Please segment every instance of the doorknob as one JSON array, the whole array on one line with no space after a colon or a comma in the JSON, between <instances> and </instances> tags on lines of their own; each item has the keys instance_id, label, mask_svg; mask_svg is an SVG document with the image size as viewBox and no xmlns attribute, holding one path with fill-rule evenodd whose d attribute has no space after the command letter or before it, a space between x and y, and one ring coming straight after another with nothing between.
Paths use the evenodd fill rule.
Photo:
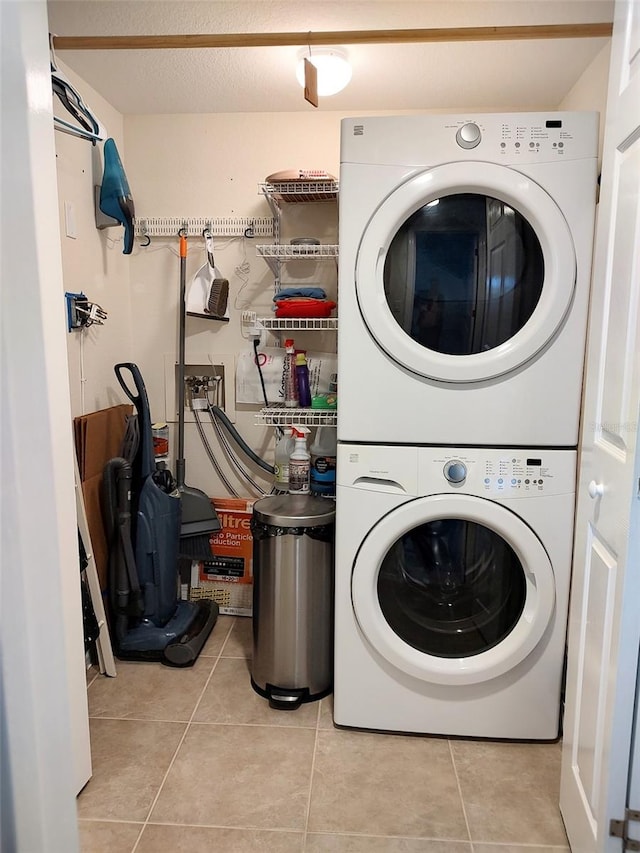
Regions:
<instances>
[{"instance_id":1,"label":"doorknob","mask_svg":"<svg viewBox=\"0 0 640 853\"><path fill-rule=\"evenodd\" d=\"M604 491L604 487L602 483L596 483L595 480L591 480L588 486L588 493L591 498L594 499L603 495Z\"/></svg>"}]
</instances>

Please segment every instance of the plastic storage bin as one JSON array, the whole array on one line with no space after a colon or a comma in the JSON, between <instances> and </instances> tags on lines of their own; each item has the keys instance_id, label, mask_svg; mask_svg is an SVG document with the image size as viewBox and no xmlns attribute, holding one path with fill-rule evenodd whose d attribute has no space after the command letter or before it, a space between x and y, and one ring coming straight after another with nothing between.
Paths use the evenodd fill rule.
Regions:
<instances>
[{"instance_id":1,"label":"plastic storage bin","mask_svg":"<svg viewBox=\"0 0 640 853\"><path fill-rule=\"evenodd\" d=\"M298 708L301 703L318 700L331 692L333 672L333 611L335 506L331 500L305 495L279 495L261 499L254 504L252 521L254 586L253 595L253 655L251 667L251 683L255 691L267 699L272 708L291 710Z\"/></svg>"}]
</instances>

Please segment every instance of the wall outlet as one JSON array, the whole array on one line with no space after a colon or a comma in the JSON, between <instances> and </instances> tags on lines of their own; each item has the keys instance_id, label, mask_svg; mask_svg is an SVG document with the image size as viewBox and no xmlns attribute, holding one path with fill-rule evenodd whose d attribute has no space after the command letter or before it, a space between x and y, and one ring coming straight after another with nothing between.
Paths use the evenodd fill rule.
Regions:
<instances>
[{"instance_id":1,"label":"wall outlet","mask_svg":"<svg viewBox=\"0 0 640 853\"><path fill-rule=\"evenodd\" d=\"M77 239L77 232L75 208L71 202L64 202L64 209L65 231L67 237L73 239Z\"/></svg>"}]
</instances>

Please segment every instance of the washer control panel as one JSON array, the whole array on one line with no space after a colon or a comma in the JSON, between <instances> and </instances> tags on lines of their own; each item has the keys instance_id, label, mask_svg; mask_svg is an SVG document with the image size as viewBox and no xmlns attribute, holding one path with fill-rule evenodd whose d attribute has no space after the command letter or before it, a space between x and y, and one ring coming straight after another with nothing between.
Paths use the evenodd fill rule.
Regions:
<instances>
[{"instance_id":1,"label":"washer control panel","mask_svg":"<svg viewBox=\"0 0 640 853\"><path fill-rule=\"evenodd\" d=\"M575 493L577 454L575 450L544 450L458 447L353 445L340 443L338 447L337 470L337 485L366 491L394 494L403 499L418 496L459 493L499 500L532 498Z\"/></svg>"},{"instance_id":2,"label":"washer control panel","mask_svg":"<svg viewBox=\"0 0 640 853\"><path fill-rule=\"evenodd\" d=\"M425 494L443 491L459 492L494 498L529 498L554 494L571 493L575 491L576 451L543 450L454 448L418 448L419 458L419 492Z\"/></svg>"}]
</instances>

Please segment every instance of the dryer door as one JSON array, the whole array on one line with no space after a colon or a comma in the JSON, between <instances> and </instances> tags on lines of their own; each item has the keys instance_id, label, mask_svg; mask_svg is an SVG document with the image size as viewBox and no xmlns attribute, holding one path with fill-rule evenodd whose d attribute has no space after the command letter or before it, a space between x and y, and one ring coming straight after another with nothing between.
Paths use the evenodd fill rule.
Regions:
<instances>
[{"instance_id":1,"label":"dryer door","mask_svg":"<svg viewBox=\"0 0 640 853\"><path fill-rule=\"evenodd\" d=\"M510 168L490 163L462 162L448 164L414 175L398 188L376 209L364 232L356 260L356 291L361 314L375 341L396 362L418 375L446 382L479 382L504 374L527 362L551 341L571 305L576 281L576 258L571 234L563 214L548 193L531 179Z\"/></svg>"},{"instance_id":2,"label":"dryer door","mask_svg":"<svg viewBox=\"0 0 640 853\"><path fill-rule=\"evenodd\" d=\"M352 574L352 601L357 621L369 644L396 668L421 680L441 684L474 684L495 678L516 667L533 651L542 638L554 614L555 587L552 567L545 548L529 527L511 511L486 499L462 495L438 495L417 499L396 508L379 521L365 539L357 555Z\"/></svg>"}]
</instances>

